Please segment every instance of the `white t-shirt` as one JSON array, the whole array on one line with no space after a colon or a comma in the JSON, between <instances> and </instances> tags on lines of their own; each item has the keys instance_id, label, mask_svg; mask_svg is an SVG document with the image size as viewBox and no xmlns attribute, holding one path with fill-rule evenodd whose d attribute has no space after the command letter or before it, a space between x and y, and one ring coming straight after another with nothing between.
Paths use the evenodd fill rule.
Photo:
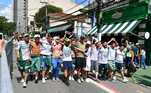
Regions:
<instances>
[{"instance_id":1,"label":"white t-shirt","mask_svg":"<svg viewBox=\"0 0 151 93\"><path fill-rule=\"evenodd\" d=\"M142 56L146 58L146 53L144 49L142 49Z\"/></svg>"},{"instance_id":2,"label":"white t-shirt","mask_svg":"<svg viewBox=\"0 0 151 93\"><path fill-rule=\"evenodd\" d=\"M109 45L108 49L109 47L108 59L109 60L115 60L116 48L111 48Z\"/></svg>"},{"instance_id":3,"label":"white t-shirt","mask_svg":"<svg viewBox=\"0 0 151 93\"><path fill-rule=\"evenodd\" d=\"M28 44L24 41L19 41L18 44L19 55L21 58L21 60L29 60L30 59L30 55L29 44Z\"/></svg>"},{"instance_id":4,"label":"white t-shirt","mask_svg":"<svg viewBox=\"0 0 151 93\"><path fill-rule=\"evenodd\" d=\"M97 61L98 56L98 52L96 47L91 47L91 51L90 52L91 56L91 60L96 61Z\"/></svg>"},{"instance_id":5,"label":"white t-shirt","mask_svg":"<svg viewBox=\"0 0 151 93\"><path fill-rule=\"evenodd\" d=\"M108 48L102 48L99 50L98 57L98 62L102 64L107 64L108 62Z\"/></svg>"},{"instance_id":6,"label":"white t-shirt","mask_svg":"<svg viewBox=\"0 0 151 93\"><path fill-rule=\"evenodd\" d=\"M45 40L41 41L42 45L41 43L40 50L40 54L45 55L51 55L51 45L46 41L48 40Z\"/></svg>"},{"instance_id":7,"label":"white t-shirt","mask_svg":"<svg viewBox=\"0 0 151 93\"><path fill-rule=\"evenodd\" d=\"M63 49L63 56L62 60L65 61L72 61L72 52L70 47L68 47L64 46Z\"/></svg>"},{"instance_id":8,"label":"white t-shirt","mask_svg":"<svg viewBox=\"0 0 151 93\"><path fill-rule=\"evenodd\" d=\"M123 63L124 59L124 52L121 52L118 48L116 51L116 62L119 63Z\"/></svg>"}]
</instances>

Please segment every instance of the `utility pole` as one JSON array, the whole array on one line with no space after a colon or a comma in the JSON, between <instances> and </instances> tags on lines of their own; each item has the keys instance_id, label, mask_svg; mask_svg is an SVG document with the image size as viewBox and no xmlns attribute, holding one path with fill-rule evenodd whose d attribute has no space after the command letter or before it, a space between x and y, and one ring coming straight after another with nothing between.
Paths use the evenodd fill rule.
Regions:
<instances>
[{"instance_id":1,"label":"utility pole","mask_svg":"<svg viewBox=\"0 0 151 93\"><path fill-rule=\"evenodd\" d=\"M45 20L46 24L45 25L46 29L46 33L47 33L48 23L47 24L48 20L48 7L47 9L48 5L48 2L46 0L44 1L39 2L45 4Z\"/></svg>"},{"instance_id":2,"label":"utility pole","mask_svg":"<svg viewBox=\"0 0 151 93\"><path fill-rule=\"evenodd\" d=\"M99 41L101 41L101 30L100 32L101 24L101 19L102 13L101 12L102 4L102 0L96 0L97 5L96 12L96 23L97 29L97 33L98 37L97 35Z\"/></svg>"}]
</instances>

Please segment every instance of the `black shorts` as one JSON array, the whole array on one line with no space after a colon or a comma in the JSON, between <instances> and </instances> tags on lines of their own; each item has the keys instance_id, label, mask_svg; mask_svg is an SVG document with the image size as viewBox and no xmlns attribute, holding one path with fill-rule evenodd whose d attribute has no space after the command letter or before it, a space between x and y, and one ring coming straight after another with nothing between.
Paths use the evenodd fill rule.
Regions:
<instances>
[{"instance_id":1,"label":"black shorts","mask_svg":"<svg viewBox=\"0 0 151 93\"><path fill-rule=\"evenodd\" d=\"M81 68L81 69L86 67L86 59L81 57L77 57L75 60L75 67L77 68Z\"/></svg>"}]
</instances>

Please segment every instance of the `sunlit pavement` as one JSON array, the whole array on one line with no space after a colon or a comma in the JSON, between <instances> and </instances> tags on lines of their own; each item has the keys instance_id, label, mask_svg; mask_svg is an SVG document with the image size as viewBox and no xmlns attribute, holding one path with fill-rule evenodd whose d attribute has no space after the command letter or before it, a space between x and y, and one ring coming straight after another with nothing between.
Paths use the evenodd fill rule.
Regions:
<instances>
[{"instance_id":1,"label":"sunlit pavement","mask_svg":"<svg viewBox=\"0 0 151 93\"><path fill-rule=\"evenodd\" d=\"M80 84L75 81L70 81L70 86L65 85L60 79L60 81L56 81L48 80L47 81L44 85L41 80L40 80L38 84L35 84L34 81L29 81L27 87L28 88L22 88L22 83L18 83L17 79L20 75L17 69L16 65L14 65L13 79L13 83L14 93L150 93L151 89L150 87L141 86L137 84L131 83L133 82L124 83L118 80L113 82L114 81L108 81L110 80L105 81L101 81L97 79L97 81L94 77L90 77L90 81L89 83L83 82L85 83ZM14 64L16 60L15 59L15 54L14 57Z\"/></svg>"}]
</instances>

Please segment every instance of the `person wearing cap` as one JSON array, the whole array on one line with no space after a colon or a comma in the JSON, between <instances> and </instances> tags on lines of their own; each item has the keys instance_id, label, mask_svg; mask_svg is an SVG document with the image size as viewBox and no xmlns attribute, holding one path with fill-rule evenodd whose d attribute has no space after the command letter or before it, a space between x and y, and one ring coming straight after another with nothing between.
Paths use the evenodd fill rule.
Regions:
<instances>
[{"instance_id":1,"label":"person wearing cap","mask_svg":"<svg viewBox=\"0 0 151 93\"><path fill-rule=\"evenodd\" d=\"M27 84L27 79L30 68L31 63L30 62L30 58L31 60L30 56L30 52L29 47L30 47L29 40L29 36L28 35L24 35L24 39L20 39L22 40L18 42L18 49L19 53L18 60L18 65L21 72L22 78L21 76L22 80L21 82L23 82L23 88L26 88ZM21 35L20 38L23 38Z\"/></svg>"},{"instance_id":2,"label":"person wearing cap","mask_svg":"<svg viewBox=\"0 0 151 93\"><path fill-rule=\"evenodd\" d=\"M89 82L88 75L88 74L91 70L91 41L88 40L86 43L86 52L85 50L86 58L86 65L85 69L86 73L85 81L88 82Z\"/></svg>"},{"instance_id":3,"label":"person wearing cap","mask_svg":"<svg viewBox=\"0 0 151 93\"><path fill-rule=\"evenodd\" d=\"M34 41L31 41L30 44L31 56L32 62L32 66L31 70L34 72L35 76L35 83L38 83L38 75L40 71L40 46L41 44L40 39L40 35L38 34L37 33L34 37Z\"/></svg>"}]
</instances>

